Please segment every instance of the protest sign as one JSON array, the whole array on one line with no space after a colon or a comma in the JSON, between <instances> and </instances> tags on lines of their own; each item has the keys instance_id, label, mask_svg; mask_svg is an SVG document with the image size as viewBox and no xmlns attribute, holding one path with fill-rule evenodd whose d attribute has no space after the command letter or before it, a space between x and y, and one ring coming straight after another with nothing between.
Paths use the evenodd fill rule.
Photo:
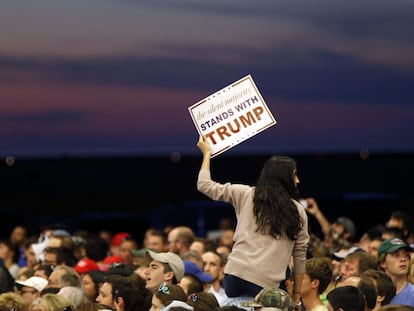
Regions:
<instances>
[{"instance_id":1,"label":"protest sign","mask_svg":"<svg viewBox=\"0 0 414 311\"><path fill-rule=\"evenodd\" d=\"M255 84L251 75L247 75L213 94L199 101L188 108L193 121L199 134L205 136L211 146L211 157L218 155L255 135L276 124L276 121L269 109Z\"/></svg>"}]
</instances>

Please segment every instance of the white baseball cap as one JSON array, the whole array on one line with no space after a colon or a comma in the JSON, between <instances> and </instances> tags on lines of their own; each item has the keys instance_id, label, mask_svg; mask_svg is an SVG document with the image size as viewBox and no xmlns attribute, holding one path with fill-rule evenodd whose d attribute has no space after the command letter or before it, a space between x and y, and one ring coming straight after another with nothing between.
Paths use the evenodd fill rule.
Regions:
<instances>
[{"instance_id":1,"label":"white baseball cap","mask_svg":"<svg viewBox=\"0 0 414 311\"><path fill-rule=\"evenodd\" d=\"M157 252L149 250L147 250L145 254L145 256L149 261L153 260L168 264L173 272L177 282L180 282L182 278L184 275L185 270L184 263L181 257L178 255L172 252Z\"/></svg>"},{"instance_id":2,"label":"white baseball cap","mask_svg":"<svg viewBox=\"0 0 414 311\"><path fill-rule=\"evenodd\" d=\"M40 292L45 288L48 283L48 282L45 278L34 276L33 276L23 281L15 281L16 284L22 286L30 287L35 289Z\"/></svg>"}]
</instances>

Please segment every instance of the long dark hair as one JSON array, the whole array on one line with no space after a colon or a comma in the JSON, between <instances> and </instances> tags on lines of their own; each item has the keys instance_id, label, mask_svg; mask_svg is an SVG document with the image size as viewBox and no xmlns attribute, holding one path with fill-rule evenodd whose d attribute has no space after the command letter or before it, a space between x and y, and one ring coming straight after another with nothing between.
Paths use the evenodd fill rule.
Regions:
<instances>
[{"instance_id":1,"label":"long dark hair","mask_svg":"<svg viewBox=\"0 0 414 311\"><path fill-rule=\"evenodd\" d=\"M279 238L281 236L285 236L292 240L296 240L299 232L303 225L303 221L299 215L297 208L292 199L298 199L298 191L294 182L294 174L296 170L296 163L292 158L285 156L274 156L267 160L263 167L256 186L253 202L254 204L253 213L256 218L257 232L264 234L268 234L275 238Z\"/></svg>"}]
</instances>

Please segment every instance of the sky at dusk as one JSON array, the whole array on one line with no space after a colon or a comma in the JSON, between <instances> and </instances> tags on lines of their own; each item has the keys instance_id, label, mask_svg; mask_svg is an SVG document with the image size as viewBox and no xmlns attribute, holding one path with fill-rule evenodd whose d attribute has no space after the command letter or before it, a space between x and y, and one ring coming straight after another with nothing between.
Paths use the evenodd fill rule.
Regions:
<instances>
[{"instance_id":1,"label":"sky at dusk","mask_svg":"<svg viewBox=\"0 0 414 311\"><path fill-rule=\"evenodd\" d=\"M244 76L251 75L278 124L232 148L228 153L327 152L357 152L365 149L374 152L414 152L414 0L341 1L249 0L174 1L168 0L134 1L115 0L41 0L37 1L5 0L0 5L0 156L42 156L142 154L197 154L198 134L188 111L188 107Z\"/></svg>"}]
</instances>

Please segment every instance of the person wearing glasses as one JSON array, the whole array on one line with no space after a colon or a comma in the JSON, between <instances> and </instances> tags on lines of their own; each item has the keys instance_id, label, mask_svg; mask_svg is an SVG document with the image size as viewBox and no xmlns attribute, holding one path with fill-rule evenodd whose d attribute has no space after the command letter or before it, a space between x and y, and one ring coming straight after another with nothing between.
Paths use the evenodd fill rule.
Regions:
<instances>
[{"instance_id":1,"label":"person wearing glasses","mask_svg":"<svg viewBox=\"0 0 414 311\"><path fill-rule=\"evenodd\" d=\"M286 278L286 270L293 263L293 276L294 284L292 297L297 307L300 307L300 293L304 271L309 238L307 210L299 203L298 185L300 181L298 176L296 163L292 158L285 156L273 156L266 161L261 171L257 184L253 186L241 184L215 182L211 177L210 165L211 151L210 145L205 136L200 136L197 145L202 154L202 163L198 174L197 189L212 200L226 202L233 205L237 217L237 222L234 235L234 244L224 269L224 286L226 294L229 298L242 296L255 297L263 288L272 287L278 287Z\"/></svg>"},{"instance_id":2,"label":"person wearing glasses","mask_svg":"<svg viewBox=\"0 0 414 311\"><path fill-rule=\"evenodd\" d=\"M41 296L41 291L47 286L48 282L47 280L41 277L33 276L24 281L17 281L15 282L16 288L18 293L26 303L28 306L35 300Z\"/></svg>"}]
</instances>

